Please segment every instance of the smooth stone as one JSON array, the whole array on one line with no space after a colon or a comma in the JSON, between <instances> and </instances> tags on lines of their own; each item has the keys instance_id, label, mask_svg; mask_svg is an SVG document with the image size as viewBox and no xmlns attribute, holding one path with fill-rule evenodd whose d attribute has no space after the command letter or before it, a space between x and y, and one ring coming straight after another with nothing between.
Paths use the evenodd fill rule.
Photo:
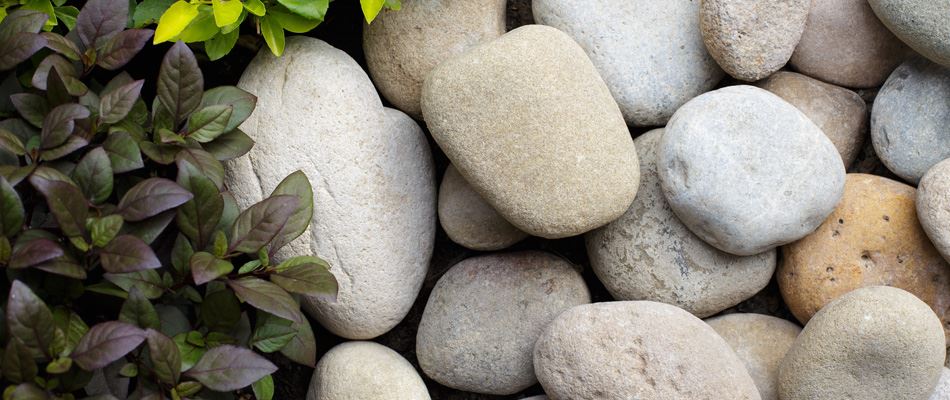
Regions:
<instances>
[{"instance_id":1,"label":"smooth stone","mask_svg":"<svg viewBox=\"0 0 950 400\"><path fill-rule=\"evenodd\" d=\"M449 165L443 177L439 191L438 208L439 221L449 237L452 241L470 249L484 251L500 250L510 246L530 236L518 229L506 220L469 185L454 166Z\"/></svg>"},{"instance_id":2,"label":"smooth stone","mask_svg":"<svg viewBox=\"0 0 950 400\"><path fill-rule=\"evenodd\" d=\"M544 395L537 395L539 396L534 396L526 398L521 399L523 400L548 400L548 397Z\"/></svg>"},{"instance_id":3,"label":"smooth stone","mask_svg":"<svg viewBox=\"0 0 950 400\"><path fill-rule=\"evenodd\" d=\"M640 162L641 180L636 199L626 213L617 220L586 235L586 242L592 269L613 297L618 300L649 300L675 305L701 318L706 317L733 306L754 295L768 284L776 267L776 253L774 249L753 256L741 257L723 252L707 244L688 229L675 215L663 195L657 170L657 146L663 134L663 129L655 129L636 138L635 144Z\"/></svg>"},{"instance_id":4,"label":"smooth stone","mask_svg":"<svg viewBox=\"0 0 950 400\"><path fill-rule=\"evenodd\" d=\"M424 115L433 137L469 184L510 223L529 234L546 238L574 236L606 224L621 216L634 199L639 180L638 164L632 139L617 106L600 76L581 48L567 35L553 28L529 24L516 29L491 42L479 46L436 67L424 83L422 102Z\"/></svg>"},{"instance_id":5,"label":"smooth stone","mask_svg":"<svg viewBox=\"0 0 950 400\"><path fill-rule=\"evenodd\" d=\"M812 120L834 144L846 167L850 166L863 149L868 131L868 106L857 93L847 89L820 81L798 73L779 71L757 85L762 88L772 92L796 107Z\"/></svg>"},{"instance_id":6,"label":"smooth stone","mask_svg":"<svg viewBox=\"0 0 950 400\"><path fill-rule=\"evenodd\" d=\"M802 323L806 323L821 309L833 300L851 291L865 286L882 285L892 286L908 290L931 306L943 322L950 323L950 268L930 242L918 221L915 209L915 188L880 176L861 174L848 174L844 196L836 209L816 231L801 240L783 247L783 259L777 271L777 280L783 297L790 310Z\"/></svg>"},{"instance_id":7,"label":"smooth stone","mask_svg":"<svg viewBox=\"0 0 950 400\"><path fill-rule=\"evenodd\" d=\"M755 81L765 78L782 68L789 60L805 29L805 23L812 1L806 0L702 0L700 7L700 26L706 48L726 73L740 80Z\"/></svg>"},{"instance_id":8,"label":"smooth stone","mask_svg":"<svg viewBox=\"0 0 950 400\"><path fill-rule=\"evenodd\" d=\"M666 124L675 110L692 98L712 89L725 74L706 49L699 26L700 1L691 0L630 0L624 1L602 0L532 0L532 8L535 20L541 24L552 26L566 32L583 47L606 81L628 124L638 126L660 126Z\"/></svg>"},{"instance_id":9,"label":"smooth stone","mask_svg":"<svg viewBox=\"0 0 950 400\"><path fill-rule=\"evenodd\" d=\"M308 390L307 400L429 400L430 396L422 379L409 362L396 352L382 345L372 342L357 342L341 343L328 351L321 359L317 365Z\"/></svg>"},{"instance_id":10,"label":"smooth stone","mask_svg":"<svg viewBox=\"0 0 950 400\"><path fill-rule=\"evenodd\" d=\"M740 359L725 341L708 325L688 312L671 305L646 301L622 301L598 303L575 307L561 314L546 328L535 346L534 366L541 384L548 396L554 399L588 400L613 399L665 400L672 399L709 400L760 400L755 385Z\"/></svg>"},{"instance_id":11,"label":"smooth stone","mask_svg":"<svg viewBox=\"0 0 950 400\"><path fill-rule=\"evenodd\" d=\"M455 265L440 278L429 297L419 325L416 342L416 355L425 374L443 385L464 391L500 395L514 394L538 382L532 364L532 351L541 331L561 312L572 307L590 302L590 294L580 273L567 261L548 253L531 251L488 255L467 259Z\"/></svg>"},{"instance_id":12,"label":"smooth stone","mask_svg":"<svg viewBox=\"0 0 950 400\"><path fill-rule=\"evenodd\" d=\"M699 96L679 109L669 123L659 145L657 167L664 193L674 212L691 231L708 243L726 252L738 255L754 255L799 239L814 230L833 210L843 191L845 172L843 164L833 144L811 120L792 105L770 92L751 86L730 86Z\"/></svg>"},{"instance_id":13,"label":"smooth stone","mask_svg":"<svg viewBox=\"0 0 950 400\"><path fill-rule=\"evenodd\" d=\"M882 161L893 173L914 184L935 164L950 157L950 100L950 70L921 58L907 60L894 71L880 90L874 102L871 117L871 136L875 151Z\"/></svg>"},{"instance_id":14,"label":"smooth stone","mask_svg":"<svg viewBox=\"0 0 950 400\"><path fill-rule=\"evenodd\" d=\"M868 0L869 4L881 21L899 38L920 54L939 64L950 67L950 25L948 21L950 17L950 1L944 0Z\"/></svg>"},{"instance_id":15,"label":"smooth stone","mask_svg":"<svg viewBox=\"0 0 950 400\"><path fill-rule=\"evenodd\" d=\"M291 172L301 170L310 178L314 193L314 212L309 230L277 254L277 260L299 255L316 255L328 261L340 287L337 300L304 298L303 308L334 334L352 339L369 339L387 332L404 318L415 300L426 274L434 245L436 217L435 171L425 135L412 119L399 111L384 108L370 80L357 63L346 54L317 39L295 36L287 39L285 56L278 58L263 50L250 64L237 85L258 97L256 110L240 127L257 143L248 154L226 164L226 184L242 209L260 200Z\"/></svg>"},{"instance_id":16,"label":"smooth stone","mask_svg":"<svg viewBox=\"0 0 950 400\"><path fill-rule=\"evenodd\" d=\"M475 45L495 39L505 33L505 0L414 0L404 2L400 10L392 12L383 12L370 24L363 26L363 47L369 72L381 94L397 108L418 119L423 116L420 101L423 82L428 73L444 60L457 56Z\"/></svg>"},{"instance_id":17,"label":"smooth stone","mask_svg":"<svg viewBox=\"0 0 950 400\"><path fill-rule=\"evenodd\" d=\"M908 53L908 48L884 26L876 16L866 0L823 0L813 2L806 23L806 28L788 64L798 71L808 76L841 86L855 88L867 88L880 86L895 67L900 64Z\"/></svg>"},{"instance_id":18,"label":"smooth stone","mask_svg":"<svg viewBox=\"0 0 950 400\"><path fill-rule=\"evenodd\" d=\"M762 400L779 400L777 389L778 375L779 368L782 360L802 329L797 325L786 320L767 315L748 313L735 313L713 318L706 321L733 349L742 361L755 383Z\"/></svg>"},{"instance_id":19,"label":"smooth stone","mask_svg":"<svg viewBox=\"0 0 950 400\"><path fill-rule=\"evenodd\" d=\"M932 167L921 180L917 190L916 209L920 224L935 247L948 262L950 262L950 157Z\"/></svg>"},{"instance_id":20,"label":"smooth stone","mask_svg":"<svg viewBox=\"0 0 950 400\"><path fill-rule=\"evenodd\" d=\"M781 363L778 385L780 399L785 400L845 399L903 400L926 400L933 391L943 368L945 353L945 341L940 321L927 305L911 294L900 289L884 286L871 286L852 291L827 305L805 327Z\"/></svg>"},{"instance_id":21,"label":"smooth stone","mask_svg":"<svg viewBox=\"0 0 950 400\"><path fill-rule=\"evenodd\" d=\"M944 367L941 373L937 386L929 399L930 400L950 400L950 369Z\"/></svg>"}]
</instances>

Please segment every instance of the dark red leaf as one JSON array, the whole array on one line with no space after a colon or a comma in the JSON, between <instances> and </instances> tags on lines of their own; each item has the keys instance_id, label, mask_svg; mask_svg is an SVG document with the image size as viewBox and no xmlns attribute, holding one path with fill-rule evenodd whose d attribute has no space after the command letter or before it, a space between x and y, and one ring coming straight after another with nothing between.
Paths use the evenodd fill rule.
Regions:
<instances>
[{"instance_id":1,"label":"dark red leaf","mask_svg":"<svg viewBox=\"0 0 950 400\"><path fill-rule=\"evenodd\" d=\"M76 103L68 103L54 107L45 117L41 133L41 148L45 149L49 149L63 144L72 132L75 126L75 120L89 117L90 113L88 109Z\"/></svg>"},{"instance_id":2,"label":"dark red leaf","mask_svg":"<svg viewBox=\"0 0 950 400\"><path fill-rule=\"evenodd\" d=\"M101 120L108 124L113 124L122 120L132 109L134 105L139 98L144 80L138 80L118 87L111 91L102 94L99 112Z\"/></svg>"},{"instance_id":3,"label":"dark red leaf","mask_svg":"<svg viewBox=\"0 0 950 400\"><path fill-rule=\"evenodd\" d=\"M6 322L9 335L18 339L35 354L49 354L49 349L54 339L55 333L55 326L51 311L41 299L35 295L27 285L19 281L14 281L11 286L7 304Z\"/></svg>"},{"instance_id":4,"label":"dark red leaf","mask_svg":"<svg viewBox=\"0 0 950 400\"><path fill-rule=\"evenodd\" d=\"M60 229L69 237L75 237L82 236L85 231L85 222L88 215L88 208L86 200L78 188L69 183L55 180L50 180L34 173L29 179L31 184L46 198L48 206L59 224Z\"/></svg>"},{"instance_id":5,"label":"dark red leaf","mask_svg":"<svg viewBox=\"0 0 950 400\"><path fill-rule=\"evenodd\" d=\"M157 87L157 95L164 108L169 111L177 125L184 121L200 104L203 91L203 77L193 53L183 42L177 41L166 54L161 65Z\"/></svg>"},{"instance_id":6,"label":"dark red leaf","mask_svg":"<svg viewBox=\"0 0 950 400\"><path fill-rule=\"evenodd\" d=\"M56 258L62 256L64 252L61 246L57 243L51 240L43 238L39 238L30 240L23 244L17 244L9 262L9 267L14 269L25 268L45 262Z\"/></svg>"},{"instance_id":7,"label":"dark red leaf","mask_svg":"<svg viewBox=\"0 0 950 400\"><path fill-rule=\"evenodd\" d=\"M149 178L132 187L123 197L119 203L117 211L128 221L139 221L177 207L192 199L192 194L171 180L160 178Z\"/></svg>"},{"instance_id":8,"label":"dark red leaf","mask_svg":"<svg viewBox=\"0 0 950 400\"><path fill-rule=\"evenodd\" d=\"M238 216L232 229L229 251L237 251L252 254L256 253L274 239L282 230L290 217L296 210L299 201L296 196L288 195L277 195L268 198L250 207Z\"/></svg>"},{"instance_id":9,"label":"dark red leaf","mask_svg":"<svg viewBox=\"0 0 950 400\"><path fill-rule=\"evenodd\" d=\"M156 269L161 267L161 263L156 256L151 248L139 238L131 235L121 235L116 237L105 247L101 250L100 255L103 268L110 273L119 273L132 272L149 269Z\"/></svg>"},{"instance_id":10,"label":"dark red leaf","mask_svg":"<svg viewBox=\"0 0 950 400\"><path fill-rule=\"evenodd\" d=\"M145 332L131 324L115 321L108 321L93 326L82 338L70 356L78 366L85 370L90 371L104 367L121 358L139 346L145 339Z\"/></svg>"},{"instance_id":11,"label":"dark red leaf","mask_svg":"<svg viewBox=\"0 0 950 400\"><path fill-rule=\"evenodd\" d=\"M129 4L127 0L90 0L85 4L77 17L75 29L85 49L99 47L100 42L107 40L125 28L128 20L128 8Z\"/></svg>"},{"instance_id":12,"label":"dark red leaf","mask_svg":"<svg viewBox=\"0 0 950 400\"><path fill-rule=\"evenodd\" d=\"M46 39L36 33L23 32L14 35L9 40L0 42L0 71L4 71L12 68L32 56L46 45Z\"/></svg>"},{"instance_id":13,"label":"dark red leaf","mask_svg":"<svg viewBox=\"0 0 950 400\"><path fill-rule=\"evenodd\" d=\"M224 392L233 391L250 385L258 380L275 372L278 368L266 359L248 349L229 345L222 345L208 350L202 357L186 374L202 383L206 387L216 391Z\"/></svg>"},{"instance_id":14,"label":"dark red leaf","mask_svg":"<svg viewBox=\"0 0 950 400\"><path fill-rule=\"evenodd\" d=\"M98 66L108 70L115 70L121 68L133 58L142 49L154 32L149 29L129 29L121 32L115 35L100 51L96 62Z\"/></svg>"},{"instance_id":15,"label":"dark red leaf","mask_svg":"<svg viewBox=\"0 0 950 400\"><path fill-rule=\"evenodd\" d=\"M299 304L283 289L273 283L252 277L246 277L235 280L229 280L227 283L241 300L250 304L256 308L286 319L293 321L298 321L302 316L299 310Z\"/></svg>"}]
</instances>

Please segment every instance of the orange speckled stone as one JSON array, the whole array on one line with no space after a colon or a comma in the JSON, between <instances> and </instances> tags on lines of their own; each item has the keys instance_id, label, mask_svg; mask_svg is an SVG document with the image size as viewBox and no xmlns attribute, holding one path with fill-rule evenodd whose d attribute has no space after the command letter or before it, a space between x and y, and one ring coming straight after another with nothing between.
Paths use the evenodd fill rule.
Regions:
<instances>
[{"instance_id":1,"label":"orange speckled stone","mask_svg":"<svg viewBox=\"0 0 950 400\"><path fill-rule=\"evenodd\" d=\"M820 309L834 299L848 292L865 286L886 285L907 290L928 304L941 320L947 333L950 316L950 267L933 246L918 222L915 205L916 190L911 186L882 177L863 174L848 174L843 198L835 210L815 232L798 241L785 246L777 277L781 292L792 313L804 324Z\"/></svg>"}]
</instances>

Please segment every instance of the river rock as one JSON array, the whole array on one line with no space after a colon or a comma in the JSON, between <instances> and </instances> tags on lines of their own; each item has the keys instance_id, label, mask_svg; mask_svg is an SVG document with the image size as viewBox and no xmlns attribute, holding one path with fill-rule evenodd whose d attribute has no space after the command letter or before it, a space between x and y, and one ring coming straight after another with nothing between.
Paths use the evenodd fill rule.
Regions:
<instances>
[{"instance_id":1,"label":"river rock","mask_svg":"<svg viewBox=\"0 0 950 400\"><path fill-rule=\"evenodd\" d=\"M522 399L523 400L548 400L548 397L544 395L537 395L539 396L534 396Z\"/></svg>"},{"instance_id":2,"label":"river rock","mask_svg":"<svg viewBox=\"0 0 950 400\"><path fill-rule=\"evenodd\" d=\"M712 328L688 312L671 305L646 301L621 301L591 304L575 307L561 314L546 328L535 346L534 366L541 384L550 398L575 400L616 399L664 400L671 399L711 400L729 399L760 400L752 379L736 354Z\"/></svg>"},{"instance_id":3,"label":"river rock","mask_svg":"<svg viewBox=\"0 0 950 400\"><path fill-rule=\"evenodd\" d=\"M590 295L583 279L569 262L548 253L531 251L525 252L487 255L467 259L455 265L439 279L428 300L417 332L416 351L420 366L427 375L441 384L461 390L487 394L508 395L523 390L538 382L532 366L532 352L536 341L542 330L561 312L574 306L590 302Z\"/></svg>"},{"instance_id":4,"label":"river rock","mask_svg":"<svg viewBox=\"0 0 950 400\"><path fill-rule=\"evenodd\" d=\"M931 241L946 260L950 261L950 157L932 167L922 178L918 187L916 202L917 215L922 227Z\"/></svg>"},{"instance_id":5,"label":"river rock","mask_svg":"<svg viewBox=\"0 0 950 400\"><path fill-rule=\"evenodd\" d=\"M700 7L700 25L705 45L712 56L727 73L738 79L746 81L756 81L766 77L782 68L789 60L805 28L805 23L811 4L811 0L702 0Z\"/></svg>"},{"instance_id":6,"label":"river rock","mask_svg":"<svg viewBox=\"0 0 950 400\"><path fill-rule=\"evenodd\" d=\"M869 4L882 22L904 42L919 53L935 62L950 68L950 26L947 21L950 16L950 2L943 0L869 0Z\"/></svg>"},{"instance_id":7,"label":"river rock","mask_svg":"<svg viewBox=\"0 0 950 400\"><path fill-rule=\"evenodd\" d=\"M240 127L257 143L248 154L226 164L226 183L242 209L262 199L288 174L301 169L311 181L314 194L314 212L309 230L277 254L278 259L301 255L317 255L328 261L339 284L338 300L305 298L304 309L333 333L351 339L373 338L388 331L406 315L417 295L427 271L434 243L436 210L435 175L433 163L424 133L412 119L399 111L384 108L369 79L356 62L343 52L317 39L295 36L287 39L285 56L278 58L264 50L251 62L238 85L258 97L257 109Z\"/></svg>"},{"instance_id":8,"label":"river rock","mask_svg":"<svg viewBox=\"0 0 950 400\"><path fill-rule=\"evenodd\" d=\"M474 250L489 251L502 249L510 246L526 238L527 234L513 226L506 220L471 187L454 166L449 165L443 177L439 192L438 207L439 218L441 225L451 240L463 246Z\"/></svg>"},{"instance_id":9,"label":"river rock","mask_svg":"<svg viewBox=\"0 0 950 400\"><path fill-rule=\"evenodd\" d=\"M950 132L948 125L950 118L950 70L921 58L916 58L907 61L895 70L878 93L873 106L871 120L871 136L875 151L885 165L894 173L907 181L915 183L935 164L950 157Z\"/></svg>"},{"instance_id":10,"label":"river rock","mask_svg":"<svg viewBox=\"0 0 950 400\"><path fill-rule=\"evenodd\" d=\"M533 0L532 8L535 19L538 23L555 27L569 34L583 47L604 78L618 103L628 124L639 126L653 126L664 125L676 109L692 98L713 88L725 74L705 48L699 26L700 0L629 0L625 1L597 0L580 1L570 0Z\"/></svg>"},{"instance_id":11,"label":"river rock","mask_svg":"<svg viewBox=\"0 0 950 400\"><path fill-rule=\"evenodd\" d=\"M900 289L883 286L872 286L853 291L828 304L805 327L783 360L779 372L778 388L781 400L846 399L906 400L926 400L933 391L943 368L945 353L945 342L941 323L928 306L913 295Z\"/></svg>"},{"instance_id":12,"label":"river rock","mask_svg":"<svg viewBox=\"0 0 950 400\"><path fill-rule=\"evenodd\" d=\"M806 28L789 62L791 66L800 72L814 78L845 87L864 88L879 86L908 53L907 47L888 30L875 15L867 0L823 0L813 2L806 21Z\"/></svg>"},{"instance_id":13,"label":"river rock","mask_svg":"<svg viewBox=\"0 0 950 400\"><path fill-rule=\"evenodd\" d=\"M850 166L863 148L868 129L868 112L866 102L856 93L847 89L820 81L798 73L779 71L758 85L792 104L812 120L834 144L846 167Z\"/></svg>"},{"instance_id":14,"label":"river rock","mask_svg":"<svg viewBox=\"0 0 950 400\"><path fill-rule=\"evenodd\" d=\"M307 400L429 400L430 396L422 379L410 363L396 352L382 345L372 342L357 342L341 343L328 351L321 359L317 365L310 383Z\"/></svg>"},{"instance_id":15,"label":"river rock","mask_svg":"<svg viewBox=\"0 0 950 400\"><path fill-rule=\"evenodd\" d=\"M817 311L833 300L851 291L865 286L882 285L892 286L908 290L931 306L943 322L950 322L950 268L930 242L918 222L915 207L915 188L883 177L863 174L848 174L844 197L836 209L814 233L783 248L783 258L777 273L778 284L790 311L803 323L807 323Z\"/></svg>"},{"instance_id":16,"label":"river rock","mask_svg":"<svg viewBox=\"0 0 950 400\"><path fill-rule=\"evenodd\" d=\"M929 399L930 400L950 400L950 369L944 367L942 371L936 388Z\"/></svg>"},{"instance_id":17,"label":"river rock","mask_svg":"<svg viewBox=\"0 0 950 400\"><path fill-rule=\"evenodd\" d=\"M514 30L496 40L477 47L436 67L428 77L423 88L422 107L429 128L435 140L471 186L508 221L526 233L547 238L557 238L577 235L611 222L625 211L635 196L640 174L634 145L621 114L608 89L583 51L569 36L553 28L529 24Z\"/></svg>"},{"instance_id":18,"label":"river rock","mask_svg":"<svg viewBox=\"0 0 950 400\"><path fill-rule=\"evenodd\" d=\"M749 313L736 313L713 318L706 321L733 349L745 365L747 370L755 382L762 400L779 400L777 390L778 372L781 361L801 331L799 326L786 320L766 315Z\"/></svg>"},{"instance_id":19,"label":"river rock","mask_svg":"<svg viewBox=\"0 0 950 400\"><path fill-rule=\"evenodd\" d=\"M657 168L664 193L673 211L690 230L708 243L724 251L738 255L754 255L796 240L810 233L832 212L842 193L845 173L844 166L833 144L811 120L792 105L770 92L751 86L731 86L699 96L679 109L671 120L659 144Z\"/></svg>"},{"instance_id":20,"label":"river rock","mask_svg":"<svg viewBox=\"0 0 950 400\"><path fill-rule=\"evenodd\" d=\"M461 53L477 44L492 40L505 33L505 0L414 0L403 3L399 12L382 12L372 23L364 26L363 47L369 72L381 94L397 108L417 118L422 117L420 100L422 85L427 74L438 64Z\"/></svg>"},{"instance_id":21,"label":"river rock","mask_svg":"<svg viewBox=\"0 0 950 400\"><path fill-rule=\"evenodd\" d=\"M675 215L663 195L656 167L657 146L663 134L663 129L656 129L636 138L635 143L640 162L641 180L636 199L626 213L617 220L586 235L587 248L593 270L614 298L618 300L649 300L675 305L702 318L731 307L752 296L766 286L772 277L776 264L775 249L744 258L723 252L707 244L683 225Z\"/></svg>"}]
</instances>

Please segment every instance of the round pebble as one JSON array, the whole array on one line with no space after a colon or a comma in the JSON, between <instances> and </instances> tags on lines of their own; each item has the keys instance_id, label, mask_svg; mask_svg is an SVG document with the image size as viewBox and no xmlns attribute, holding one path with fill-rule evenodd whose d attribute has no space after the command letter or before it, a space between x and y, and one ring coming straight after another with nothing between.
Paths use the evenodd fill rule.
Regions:
<instances>
[{"instance_id":1,"label":"round pebble","mask_svg":"<svg viewBox=\"0 0 950 400\"><path fill-rule=\"evenodd\" d=\"M950 25L947 20L950 16L950 2L943 0L869 0L868 2L876 14L886 26L913 49L937 63L950 67Z\"/></svg>"},{"instance_id":2,"label":"round pebble","mask_svg":"<svg viewBox=\"0 0 950 400\"><path fill-rule=\"evenodd\" d=\"M932 167L922 178L918 187L916 202L916 208L919 220L925 232L937 249L949 263L950 261L950 157Z\"/></svg>"},{"instance_id":3,"label":"round pebble","mask_svg":"<svg viewBox=\"0 0 950 400\"><path fill-rule=\"evenodd\" d=\"M307 400L429 400L430 396L422 379L409 362L393 350L377 343L356 341L339 344L328 351L317 364L308 391Z\"/></svg>"},{"instance_id":4,"label":"round pebble","mask_svg":"<svg viewBox=\"0 0 950 400\"><path fill-rule=\"evenodd\" d=\"M454 166L449 165L443 177L439 192L438 207L438 214L441 225L452 241L470 249L484 251L500 250L510 246L530 236L512 225L506 220L471 187Z\"/></svg>"}]
</instances>

